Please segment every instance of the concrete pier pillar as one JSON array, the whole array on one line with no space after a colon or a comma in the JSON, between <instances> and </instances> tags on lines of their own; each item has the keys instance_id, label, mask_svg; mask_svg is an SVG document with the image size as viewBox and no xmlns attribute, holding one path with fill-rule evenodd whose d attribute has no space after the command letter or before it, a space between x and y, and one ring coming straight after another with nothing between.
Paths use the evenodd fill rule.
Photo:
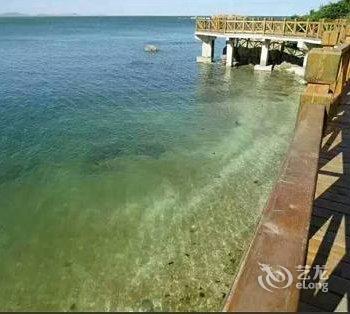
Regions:
<instances>
[{"instance_id":1,"label":"concrete pier pillar","mask_svg":"<svg viewBox=\"0 0 350 314\"><path fill-rule=\"evenodd\" d=\"M270 40L267 39L263 41L261 50L260 65L261 66L266 66L268 65L269 51Z\"/></svg>"},{"instance_id":2,"label":"concrete pier pillar","mask_svg":"<svg viewBox=\"0 0 350 314\"><path fill-rule=\"evenodd\" d=\"M215 39L217 38L210 36L197 36L202 42L202 55L198 57L197 58L197 62L202 63L212 63L214 59Z\"/></svg>"},{"instance_id":3,"label":"concrete pier pillar","mask_svg":"<svg viewBox=\"0 0 350 314\"><path fill-rule=\"evenodd\" d=\"M283 53L284 53L285 47L285 42L283 42L282 41L281 46L280 52Z\"/></svg>"},{"instance_id":4,"label":"concrete pier pillar","mask_svg":"<svg viewBox=\"0 0 350 314\"><path fill-rule=\"evenodd\" d=\"M267 39L265 39L262 43L261 53L260 60L260 64L255 66L254 68L255 70L272 71L272 65L270 66L268 66L269 53L269 48L271 40Z\"/></svg>"},{"instance_id":5,"label":"concrete pier pillar","mask_svg":"<svg viewBox=\"0 0 350 314\"><path fill-rule=\"evenodd\" d=\"M228 67L232 67L235 63L236 61L234 56L236 47L236 39L231 39L227 41L227 51L226 66Z\"/></svg>"},{"instance_id":6,"label":"concrete pier pillar","mask_svg":"<svg viewBox=\"0 0 350 314\"><path fill-rule=\"evenodd\" d=\"M279 62L282 63L284 54L285 46L285 42L282 42L281 45L280 51Z\"/></svg>"}]
</instances>

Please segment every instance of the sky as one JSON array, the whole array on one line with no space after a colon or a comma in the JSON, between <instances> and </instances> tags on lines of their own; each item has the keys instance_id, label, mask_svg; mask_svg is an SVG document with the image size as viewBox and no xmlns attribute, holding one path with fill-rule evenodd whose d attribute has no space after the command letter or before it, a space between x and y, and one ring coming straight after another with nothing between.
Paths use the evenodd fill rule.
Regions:
<instances>
[{"instance_id":1,"label":"sky","mask_svg":"<svg viewBox=\"0 0 350 314\"><path fill-rule=\"evenodd\" d=\"M229 14L279 16L307 13L310 9L317 8L322 4L337 1L327 0L0 0L0 13L15 12L34 15L37 14L48 14L59 15L64 14L95 15L209 15L222 13Z\"/></svg>"}]
</instances>

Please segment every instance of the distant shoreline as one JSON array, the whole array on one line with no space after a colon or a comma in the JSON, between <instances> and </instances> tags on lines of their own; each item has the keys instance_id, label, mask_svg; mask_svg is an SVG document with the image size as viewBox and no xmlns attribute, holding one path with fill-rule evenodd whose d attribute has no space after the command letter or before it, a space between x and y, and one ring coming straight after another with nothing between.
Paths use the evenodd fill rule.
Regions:
<instances>
[{"instance_id":1,"label":"distant shoreline","mask_svg":"<svg viewBox=\"0 0 350 314\"><path fill-rule=\"evenodd\" d=\"M195 16L193 15L83 15L73 14L61 15L39 14L35 15L19 14L21 13L15 14L10 14L4 13L6 14L0 14L0 18L5 17L179 17L190 18Z\"/></svg>"},{"instance_id":2,"label":"distant shoreline","mask_svg":"<svg viewBox=\"0 0 350 314\"><path fill-rule=\"evenodd\" d=\"M1 15L0 13L0 18L22 18L51 17L169 17L190 18L195 18L198 16L211 16L210 14L206 15L87 15L71 14L63 15L65 14L60 15L48 14L39 14L35 15L16 13L2 13ZM275 15L277 16L268 16L271 17L282 18L288 16L281 16ZM257 17L264 17L262 16L254 16Z\"/></svg>"}]
</instances>

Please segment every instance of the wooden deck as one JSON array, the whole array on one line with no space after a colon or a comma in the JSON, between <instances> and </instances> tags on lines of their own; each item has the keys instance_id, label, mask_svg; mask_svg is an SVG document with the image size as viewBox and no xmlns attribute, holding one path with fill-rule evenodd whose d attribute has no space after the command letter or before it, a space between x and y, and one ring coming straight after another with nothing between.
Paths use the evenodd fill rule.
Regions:
<instances>
[{"instance_id":1,"label":"wooden deck","mask_svg":"<svg viewBox=\"0 0 350 314\"><path fill-rule=\"evenodd\" d=\"M348 306L350 294L350 181L350 96L346 95L343 99L334 118L328 123L323 140L319 163L318 179L310 228L307 264L313 268L316 265L325 265L327 271L329 292L310 290L303 290L301 296L300 311L348 311Z\"/></svg>"}]
</instances>

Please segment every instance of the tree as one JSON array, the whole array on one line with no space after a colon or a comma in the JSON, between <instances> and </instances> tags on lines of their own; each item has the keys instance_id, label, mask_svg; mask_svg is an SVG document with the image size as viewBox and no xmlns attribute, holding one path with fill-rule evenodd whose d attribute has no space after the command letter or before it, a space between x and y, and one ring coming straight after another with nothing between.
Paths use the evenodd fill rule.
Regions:
<instances>
[{"instance_id":1,"label":"tree","mask_svg":"<svg viewBox=\"0 0 350 314\"><path fill-rule=\"evenodd\" d=\"M341 1L334 3L332 3L322 6L317 10L311 10L308 16L307 17L314 21L316 21L322 19L335 19L346 18L350 17L350 0L341 0Z\"/></svg>"}]
</instances>

